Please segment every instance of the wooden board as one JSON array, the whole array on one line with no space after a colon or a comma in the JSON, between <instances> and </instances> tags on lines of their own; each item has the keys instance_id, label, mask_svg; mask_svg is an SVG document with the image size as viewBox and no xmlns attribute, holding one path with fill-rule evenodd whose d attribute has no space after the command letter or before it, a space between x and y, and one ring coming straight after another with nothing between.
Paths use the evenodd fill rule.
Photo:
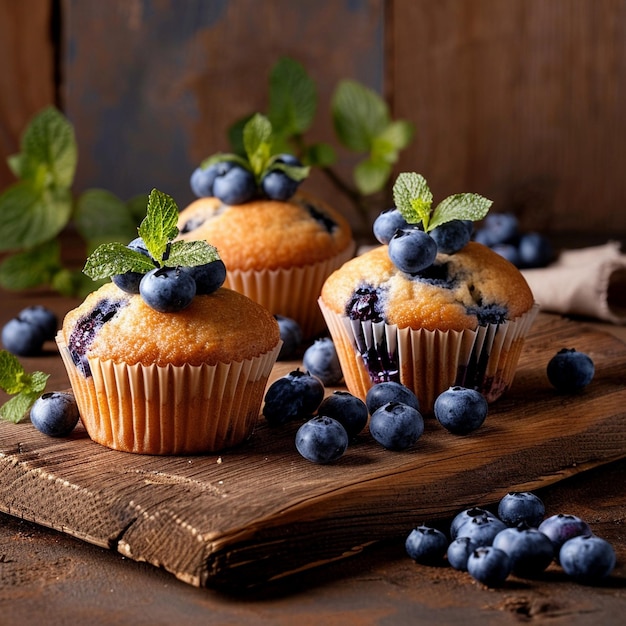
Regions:
<instances>
[{"instance_id":1,"label":"wooden board","mask_svg":"<svg viewBox=\"0 0 626 626\"><path fill-rule=\"evenodd\" d=\"M147 561L196 586L253 585L323 563L356 554L370 543L406 535L415 524L445 519L469 505L493 503L511 489L535 489L626 455L626 382L624 376L626 345L615 337L554 316L540 315L524 350L515 382L508 394L492 406L486 424L474 434L461 438L446 433L431 418L421 439L412 449L398 454L384 450L365 433L334 466L312 465L297 454L293 442L297 423L283 430L268 429L261 418L255 435L245 446L217 455L161 458L115 452L90 441L80 426L70 439L57 440L40 435L29 423L0 425L0 510L117 551L134 560ZM596 364L596 376L587 390L575 396L558 395L544 376L548 359L563 346L588 352ZM283 375L294 363L283 363L276 366L274 376Z\"/></svg>"}]
</instances>

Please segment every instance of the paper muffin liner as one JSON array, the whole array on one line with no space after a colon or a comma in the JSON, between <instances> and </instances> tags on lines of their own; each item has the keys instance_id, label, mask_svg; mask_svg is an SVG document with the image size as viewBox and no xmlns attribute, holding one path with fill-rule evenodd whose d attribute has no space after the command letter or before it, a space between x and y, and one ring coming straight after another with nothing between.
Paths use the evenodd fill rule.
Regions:
<instances>
[{"instance_id":1,"label":"paper muffin liner","mask_svg":"<svg viewBox=\"0 0 626 626\"><path fill-rule=\"evenodd\" d=\"M523 344L539 309L536 304L526 313L515 319L504 323L480 326L475 330L445 331L403 328L381 322L361 322L333 312L319 299L319 305L336 347L347 388L353 394L364 400L369 388L376 383L391 380L399 382L413 390L418 397L423 414L431 413L436 397L451 386L457 385L477 389L490 403L500 397L512 384Z\"/></svg>"},{"instance_id":2,"label":"paper muffin liner","mask_svg":"<svg viewBox=\"0 0 626 626\"><path fill-rule=\"evenodd\" d=\"M239 362L180 366L132 365L94 358L88 359L92 375L87 377L76 367L64 339L59 332L56 339L79 409L81 420L91 439L105 446L122 451L153 455L198 454L218 451L237 445L249 438L258 419L266 384L280 349L281 342L272 350L255 358Z\"/></svg>"},{"instance_id":3,"label":"paper muffin liner","mask_svg":"<svg viewBox=\"0 0 626 626\"><path fill-rule=\"evenodd\" d=\"M330 274L341 266L354 255L356 244L352 242L344 251L326 260L317 263L285 269L250 270L246 271L228 268L225 286L241 293L268 309L271 313L280 315L294 319L300 325L304 338L310 338L325 330L325 324L317 303L323 284Z\"/></svg>"}]
</instances>

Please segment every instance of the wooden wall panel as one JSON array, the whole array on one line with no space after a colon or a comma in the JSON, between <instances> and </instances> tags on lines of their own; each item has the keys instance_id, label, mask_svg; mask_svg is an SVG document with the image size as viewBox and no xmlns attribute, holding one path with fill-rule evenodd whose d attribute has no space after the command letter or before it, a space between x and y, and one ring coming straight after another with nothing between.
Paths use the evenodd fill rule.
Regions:
<instances>
[{"instance_id":1,"label":"wooden wall panel","mask_svg":"<svg viewBox=\"0 0 626 626\"><path fill-rule=\"evenodd\" d=\"M51 19L52 3L48 0L0 0L0 191L16 180L6 164L7 157L19 151L20 137L24 128L32 116L47 105L54 103L55 90L54 73L54 49L51 37Z\"/></svg>"},{"instance_id":2,"label":"wooden wall panel","mask_svg":"<svg viewBox=\"0 0 626 626\"><path fill-rule=\"evenodd\" d=\"M388 86L396 115L410 117L417 126L417 140L402 156L398 168L424 173L437 199L459 191L476 191L495 200L494 210L517 212L525 228L538 228L553 232L626 233L626 1L620 0L437 0L392 0L393 18L388 27L393 49L387 61L392 84Z\"/></svg>"}]
</instances>

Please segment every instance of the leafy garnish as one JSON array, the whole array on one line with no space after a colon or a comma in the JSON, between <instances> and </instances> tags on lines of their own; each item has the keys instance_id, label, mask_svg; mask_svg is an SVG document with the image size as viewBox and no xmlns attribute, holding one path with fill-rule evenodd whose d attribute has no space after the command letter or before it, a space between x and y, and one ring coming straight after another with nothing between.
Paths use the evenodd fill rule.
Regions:
<instances>
[{"instance_id":1,"label":"leafy garnish","mask_svg":"<svg viewBox=\"0 0 626 626\"><path fill-rule=\"evenodd\" d=\"M217 249L204 241L174 241L179 232L177 225L179 212L176 204L172 197L154 188L148 199L147 212L138 229L138 234L142 238L150 257L117 242L101 244L88 258L82 271L93 280L97 280L128 272L146 273L156 267L171 267L182 266L189 267L206 264L219 259Z\"/></svg>"},{"instance_id":2,"label":"leafy garnish","mask_svg":"<svg viewBox=\"0 0 626 626\"><path fill-rule=\"evenodd\" d=\"M49 375L39 371L28 374L15 356L6 350L0 350L0 388L12 397L0 407L0 419L16 423L22 420L38 397L44 392Z\"/></svg>"},{"instance_id":3,"label":"leafy garnish","mask_svg":"<svg viewBox=\"0 0 626 626\"><path fill-rule=\"evenodd\" d=\"M492 201L478 194L468 193L455 194L446 198L433 209L432 205L433 197L425 179L422 175L415 173L400 173L397 178L393 188L394 201L397 208L408 223L413 224L421 223L424 231L428 232L442 224L456 219L477 221L482 219L487 213L492 205Z\"/></svg>"}]
</instances>

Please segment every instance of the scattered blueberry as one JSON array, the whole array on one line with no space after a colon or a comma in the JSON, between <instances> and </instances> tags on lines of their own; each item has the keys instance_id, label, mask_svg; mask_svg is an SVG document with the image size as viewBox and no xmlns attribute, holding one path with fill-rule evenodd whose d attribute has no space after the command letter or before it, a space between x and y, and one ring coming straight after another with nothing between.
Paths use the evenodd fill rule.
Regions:
<instances>
[{"instance_id":1,"label":"scattered blueberry","mask_svg":"<svg viewBox=\"0 0 626 626\"><path fill-rule=\"evenodd\" d=\"M470 537L457 537L448 545L447 552L447 559L450 565L455 569L459 571L467 571L467 562L470 555L478 546L472 541Z\"/></svg>"},{"instance_id":2,"label":"scattered blueberry","mask_svg":"<svg viewBox=\"0 0 626 626\"><path fill-rule=\"evenodd\" d=\"M502 585L511 572L511 564L510 559L505 552L492 546L483 546L475 549L470 555L467 562L467 571L475 580L490 588L498 587Z\"/></svg>"},{"instance_id":3,"label":"scattered blueberry","mask_svg":"<svg viewBox=\"0 0 626 626\"><path fill-rule=\"evenodd\" d=\"M43 305L32 305L21 310L17 317L38 326L42 329L45 340L53 340L56 334L58 325L58 319L55 313Z\"/></svg>"},{"instance_id":4,"label":"scattered blueberry","mask_svg":"<svg viewBox=\"0 0 626 626\"><path fill-rule=\"evenodd\" d=\"M519 222L517 218L513 213L489 213L485 218L483 225L488 245L492 246L496 244L509 243L516 240L519 233Z\"/></svg>"},{"instance_id":5,"label":"scattered blueberry","mask_svg":"<svg viewBox=\"0 0 626 626\"><path fill-rule=\"evenodd\" d=\"M539 497L530 492L508 492L500 501L498 505L498 517L509 526L513 527L521 523L525 523L532 527L536 528L540 525L544 518L545 512L545 505Z\"/></svg>"},{"instance_id":6,"label":"scattered blueberry","mask_svg":"<svg viewBox=\"0 0 626 626\"><path fill-rule=\"evenodd\" d=\"M352 439L362 431L367 423L369 414L365 403L359 398L346 391L337 390L323 400L318 409L318 414L330 417L341 423L344 427L350 439Z\"/></svg>"},{"instance_id":7,"label":"scattered blueberry","mask_svg":"<svg viewBox=\"0 0 626 626\"><path fill-rule=\"evenodd\" d=\"M133 294L140 294L140 282L144 275L143 273L131 271L123 274L115 275L111 277L112 282L125 292ZM126 246L130 249L136 251L147 257L151 257L148 251L142 238L141 237L137 237Z\"/></svg>"},{"instance_id":8,"label":"scattered blueberry","mask_svg":"<svg viewBox=\"0 0 626 626\"><path fill-rule=\"evenodd\" d=\"M521 259L518 248L514 244L508 243L498 243L491 246L491 249L505 259L517 267L521 267Z\"/></svg>"},{"instance_id":9,"label":"scattered blueberry","mask_svg":"<svg viewBox=\"0 0 626 626\"><path fill-rule=\"evenodd\" d=\"M566 574L581 583L588 584L596 583L609 576L616 564L616 554L611 544L605 540L594 535L576 536L566 541L560 548L559 559L561 566Z\"/></svg>"},{"instance_id":10,"label":"scattered blueberry","mask_svg":"<svg viewBox=\"0 0 626 626\"><path fill-rule=\"evenodd\" d=\"M42 327L29 321L23 319L19 317L12 318L3 326L1 335L3 344L6 350L18 356L34 356L41 353L45 339L45 332Z\"/></svg>"},{"instance_id":11,"label":"scattered blueberry","mask_svg":"<svg viewBox=\"0 0 626 626\"><path fill-rule=\"evenodd\" d=\"M319 416L311 419L301 425L296 434L295 442L298 452L306 459L314 463L325 464L335 461L343 455L348 445L348 436L343 426L335 420L326 416Z\"/></svg>"},{"instance_id":12,"label":"scattered blueberry","mask_svg":"<svg viewBox=\"0 0 626 626\"><path fill-rule=\"evenodd\" d=\"M390 450L397 451L405 450L415 443L422 436L424 429L424 420L420 412L413 407L399 402L389 402L376 410L370 417L369 429L373 438L384 447Z\"/></svg>"},{"instance_id":13,"label":"scattered blueberry","mask_svg":"<svg viewBox=\"0 0 626 626\"><path fill-rule=\"evenodd\" d=\"M55 437L64 437L70 434L77 424L79 419L79 411L73 394L64 392L46 392L33 403L30 412L30 419L35 428L44 434Z\"/></svg>"},{"instance_id":14,"label":"scattered blueberry","mask_svg":"<svg viewBox=\"0 0 626 626\"><path fill-rule=\"evenodd\" d=\"M143 300L152 308L163 313L171 313L181 311L191 303L196 293L196 283L190 274L180 268L173 268L163 267L151 271L145 274L140 283L140 294Z\"/></svg>"},{"instance_id":15,"label":"scattered blueberry","mask_svg":"<svg viewBox=\"0 0 626 626\"><path fill-rule=\"evenodd\" d=\"M252 199L256 194L257 188L254 176L250 171L237 164L226 162L220 162L221 170L216 177L213 183L213 195L226 204L231 205L242 204Z\"/></svg>"},{"instance_id":16,"label":"scattered blueberry","mask_svg":"<svg viewBox=\"0 0 626 626\"><path fill-rule=\"evenodd\" d=\"M416 274L429 267L434 263L437 253L437 245L432 237L427 233L416 228L398 229L389 242L388 247L388 253L391 260L398 269L409 274Z\"/></svg>"},{"instance_id":17,"label":"scattered blueberry","mask_svg":"<svg viewBox=\"0 0 626 626\"><path fill-rule=\"evenodd\" d=\"M434 414L438 422L451 433L459 435L465 435L479 428L485 421L488 411L488 403L482 394L476 390L454 385L441 393L436 399L434 405Z\"/></svg>"},{"instance_id":18,"label":"scattered blueberry","mask_svg":"<svg viewBox=\"0 0 626 626\"><path fill-rule=\"evenodd\" d=\"M435 564L441 562L445 556L447 545L447 537L438 529L424 525L420 525L412 530L405 541L405 549L410 558L418 563L425 564Z\"/></svg>"},{"instance_id":19,"label":"scattered blueberry","mask_svg":"<svg viewBox=\"0 0 626 626\"><path fill-rule=\"evenodd\" d=\"M333 386L339 384L343 377L341 367L333 341L328 336L320 339L316 339L305 351L303 357L303 367L313 375L319 378L325 386Z\"/></svg>"},{"instance_id":20,"label":"scattered blueberry","mask_svg":"<svg viewBox=\"0 0 626 626\"><path fill-rule=\"evenodd\" d=\"M505 528L496 535L492 543L493 547L503 550L510 557L512 573L522 577L535 577L542 573L554 559L554 548L550 539L536 528L533 528L522 522L518 526Z\"/></svg>"},{"instance_id":21,"label":"scattered blueberry","mask_svg":"<svg viewBox=\"0 0 626 626\"><path fill-rule=\"evenodd\" d=\"M487 546L491 545L496 535L507 527L505 523L493 515L485 514L473 517L461 525L458 529L455 538L462 537L468 537L478 546Z\"/></svg>"},{"instance_id":22,"label":"scattered blueberry","mask_svg":"<svg viewBox=\"0 0 626 626\"><path fill-rule=\"evenodd\" d=\"M393 208L381 212L375 220L373 224L373 233L376 239L382 244L388 244L395 233L398 229L402 229L409 228L409 225L401 213L397 208Z\"/></svg>"},{"instance_id":23,"label":"scattered blueberry","mask_svg":"<svg viewBox=\"0 0 626 626\"><path fill-rule=\"evenodd\" d=\"M577 516L560 513L547 518L539 525L538 530L546 535L553 543L555 554L558 554L561 547L566 541L576 536L592 534L590 528L586 522Z\"/></svg>"},{"instance_id":24,"label":"scattered blueberry","mask_svg":"<svg viewBox=\"0 0 626 626\"><path fill-rule=\"evenodd\" d=\"M525 268L532 268L545 267L552 261L554 254L553 248L548 238L541 234L536 232L530 232L521 234L518 245L519 266Z\"/></svg>"},{"instance_id":25,"label":"scattered blueberry","mask_svg":"<svg viewBox=\"0 0 626 626\"><path fill-rule=\"evenodd\" d=\"M392 402L406 404L419 411L419 402L417 397L413 391L400 383L393 381L383 381L369 388L366 395L365 402L370 415L383 405Z\"/></svg>"},{"instance_id":26,"label":"scattered blueberry","mask_svg":"<svg viewBox=\"0 0 626 626\"><path fill-rule=\"evenodd\" d=\"M273 426L280 426L298 417L310 417L319 408L324 396L324 387L321 381L314 376L299 370L294 370L285 376L278 379L271 384L266 393L264 401L263 414L268 423Z\"/></svg>"},{"instance_id":27,"label":"scattered blueberry","mask_svg":"<svg viewBox=\"0 0 626 626\"><path fill-rule=\"evenodd\" d=\"M301 344L303 339L302 331L300 325L294 319L280 315L273 315L278 323L279 327L280 337L283 343L278 356L278 360L288 360L293 356Z\"/></svg>"},{"instance_id":28,"label":"scattered blueberry","mask_svg":"<svg viewBox=\"0 0 626 626\"><path fill-rule=\"evenodd\" d=\"M589 384L593 378L595 371L593 360L586 354L573 349L562 348L549 361L547 367L547 375L550 382L558 391L565 393L574 393L581 390Z\"/></svg>"},{"instance_id":29,"label":"scattered blueberry","mask_svg":"<svg viewBox=\"0 0 626 626\"><path fill-rule=\"evenodd\" d=\"M181 267L181 270L189 274L194 280L196 284L196 295L204 295L213 293L223 285L226 279L226 269L225 265L221 259L217 259L212 262L200 265L188 267Z\"/></svg>"},{"instance_id":30,"label":"scattered blueberry","mask_svg":"<svg viewBox=\"0 0 626 626\"><path fill-rule=\"evenodd\" d=\"M493 513L481 507L470 507L472 508L465 509L458 513L453 519L450 526L450 533L451 539L455 539L458 535L459 529L467 522L477 517L496 517Z\"/></svg>"},{"instance_id":31,"label":"scattered blueberry","mask_svg":"<svg viewBox=\"0 0 626 626\"><path fill-rule=\"evenodd\" d=\"M193 193L198 197L209 197L213 196L213 184L220 171L216 164L206 167L197 167L193 172L190 178L190 185Z\"/></svg>"},{"instance_id":32,"label":"scattered blueberry","mask_svg":"<svg viewBox=\"0 0 626 626\"><path fill-rule=\"evenodd\" d=\"M438 226L429 233L437 245L438 251L445 254L454 254L460 250L470 241L472 232L466 221L457 219L453 219Z\"/></svg>"}]
</instances>

